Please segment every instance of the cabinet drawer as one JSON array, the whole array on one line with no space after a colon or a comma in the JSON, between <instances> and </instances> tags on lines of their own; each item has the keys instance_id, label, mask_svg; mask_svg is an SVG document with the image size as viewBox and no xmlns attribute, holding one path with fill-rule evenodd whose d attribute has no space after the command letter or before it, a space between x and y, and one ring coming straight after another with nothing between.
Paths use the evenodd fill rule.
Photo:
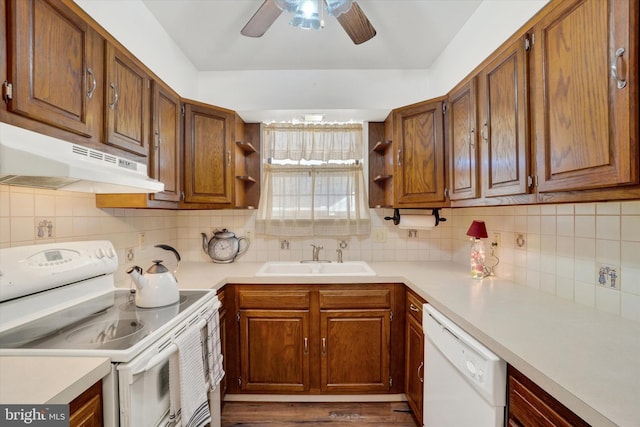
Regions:
<instances>
[{"instance_id":1,"label":"cabinet drawer","mask_svg":"<svg viewBox=\"0 0 640 427\"><path fill-rule=\"evenodd\" d=\"M412 317L420 324L422 324L422 308L425 301L420 297L416 295L411 291L407 291L406 296L406 311L407 315Z\"/></svg>"},{"instance_id":2,"label":"cabinet drawer","mask_svg":"<svg viewBox=\"0 0 640 427\"><path fill-rule=\"evenodd\" d=\"M245 289L238 290L237 297L239 308L249 308L282 309L292 309L309 308L310 304L310 290L265 289L261 286L261 290Z\"/></svg>"},{"instance_id":3,"label":"cabinet drawer","mask_svg":"<svg viewBox=\"0 0 640 427\"><path fill-rule=\"evenodd\" d=\"M522 426L539 426L552 427L556 426L571 427L586 427L590 426L574 413L522 374L509 365L508 376L508 401L509 425Z\"/></svg>"},{"instance_id":4,"label":"cabinet drawer","mask_svg":"<svg viewBox=\"0 0 640 427\"><path fill-rule=\"evenodd\" d=\"M319 290L319 304L321 309L334 308L387 308L391 307L391 290L387 288L382 289L347 289Z\"/></svg>"}]
</instances>

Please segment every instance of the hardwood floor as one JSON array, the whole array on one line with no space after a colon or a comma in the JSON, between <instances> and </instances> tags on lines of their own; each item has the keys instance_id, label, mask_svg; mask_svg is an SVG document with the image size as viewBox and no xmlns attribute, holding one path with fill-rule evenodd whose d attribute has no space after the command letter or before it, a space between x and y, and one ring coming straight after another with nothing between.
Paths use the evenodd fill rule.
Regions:
<instances>
[{"instance_id":1,"label":"hardwood floor","mask_svg":"<svg viewBox=\"0 0 640 427\"><path fill-rule=\"evenodd\" d=\"M418 427L407 404L403 402L359 403L341 403L337 402L327 403L254 402L225 402L222 412L221 427L289 427L312 426L343 427Z\"/></svg>"}]
</instances>

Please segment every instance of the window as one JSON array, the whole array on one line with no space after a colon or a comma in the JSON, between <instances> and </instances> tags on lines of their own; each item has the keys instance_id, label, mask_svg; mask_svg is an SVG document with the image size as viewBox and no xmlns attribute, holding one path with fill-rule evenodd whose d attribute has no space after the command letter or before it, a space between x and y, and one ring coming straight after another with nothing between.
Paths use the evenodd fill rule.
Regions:
<instances>
[{"instance_id":1,"label":"window","mask_svg":"<svg viewBox=\"0 0 640 427\"><path fill-rule=\"evenodd\" d=\"M256 231L264 234L280 236L337 236L370 234L370 221L362 161L363 153L362 124L315 124L311 125L278 123L265 125L263 131L264 151L263 184L256 222Z\"/></svg>"}]
</instances>

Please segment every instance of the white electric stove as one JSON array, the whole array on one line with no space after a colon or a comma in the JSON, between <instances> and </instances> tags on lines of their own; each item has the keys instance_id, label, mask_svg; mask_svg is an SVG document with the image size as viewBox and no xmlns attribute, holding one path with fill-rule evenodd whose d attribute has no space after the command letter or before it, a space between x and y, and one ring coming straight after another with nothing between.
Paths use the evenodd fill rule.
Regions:
<instances>
[{"instance_id":1,"label":"white electric stove","mask_svg":"<svg viewBox=\"0 0 640 427\"><path fill-rule=\"evenodd\" d=\"M172 424L175 420L175 414L169 414L168 359L175 351L174 338L189 328L203 326L204 317L220 307L214 290L180 290L180 301L169 306L148 309L136 307L134 290L114 288L114 273L118 267L117 253L110 241L82 241L28 246L0 249L0 355L24 356L96 356L109 357L112 362L111 372L103 381L104 422L108 426L131 426L140 427Z\"/></svg>"}]
</instances>

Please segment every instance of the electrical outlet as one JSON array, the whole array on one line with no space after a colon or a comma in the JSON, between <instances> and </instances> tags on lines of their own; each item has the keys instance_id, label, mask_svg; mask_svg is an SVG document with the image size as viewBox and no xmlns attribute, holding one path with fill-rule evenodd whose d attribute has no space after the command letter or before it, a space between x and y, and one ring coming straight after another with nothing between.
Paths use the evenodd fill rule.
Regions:
<instances>
[{"instance_id":1,"label":"electrical outlet","mask_svg":"<svg viewBox=\"0 0 640 427\"><path fill-rule=\"evenodd\" d=\"M374 237L376 242L383 243L386 241L387 233L385 228L378 228L374 230Z\"/></svg>"},{"instance_id":2,"label":"electrical outlet","mask_svg":"<svg viewBox=\"0 0 640 427\"><path fill-rule=\"evenodd\" d=\"M496 256L498 256L499 252L501 249L501 234L496 232L493 233L493 238L491 242L491 249Z\"/></svg>"},{"instance_id":3,"label":"electrical outlet","mask_svg":"<svg viewBox=\"0 0 640 427\"><path fill-rule=\"evenodd\" d=\"M245 234L245 237L250 243L253 239L253 231L251 230L247 230Z\"/></svg>"},{"instance_id":4,"label":"electrical outlet","mask_svg":"<svg viewBox=\"0 0 640 427\"><path fill-rule=\"evenodd\" d=\"M130 247L125 249L125 257L128 262L133 262L135 258L134 249L135 248Z\"/></svg>"},{"instance_id":5,"label":"electrical outlet","mask_svg":"<svg viewBox=\"0 0 640 427\"><path fill-rule=\"evenodd\" d=\"M145 233L138 233L138 248L142 250L143 249L145 248L146 244L146 238Z\"/></svg>"},{"instance_id":6,"label":"electrical outlet","mask_svg":"<svg viewBox=\"0 0 640 427\"><path fill-rule=\"evenodd\" d=\"M616 290L620 289L620 276L619 278L620 267L618 266L606 264L599 264L596 273L596 280L597 284L603 287Z\"/></svg>"}]
</instances>

